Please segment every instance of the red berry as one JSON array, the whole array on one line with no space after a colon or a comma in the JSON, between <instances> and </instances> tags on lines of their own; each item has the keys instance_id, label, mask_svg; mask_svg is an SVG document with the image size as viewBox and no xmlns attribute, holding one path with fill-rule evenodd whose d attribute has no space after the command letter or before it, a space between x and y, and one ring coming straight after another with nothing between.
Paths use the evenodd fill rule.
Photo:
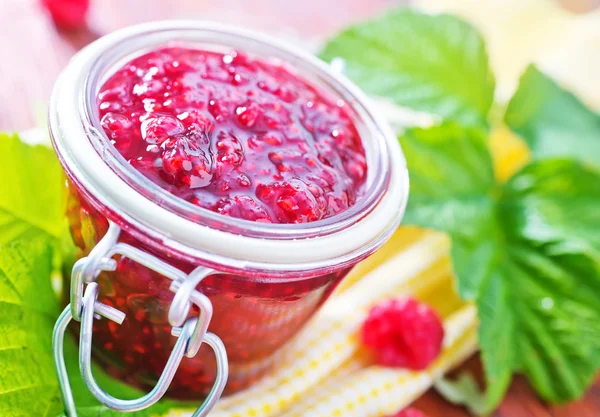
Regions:
<instances>
[{"instance_id":1,"label":"red berry","mask_svg":"<svg viewBox=\"0 0 600 417\"><path fill-rule=\"evenodd\" d=\"M410 298L389 300L372 308L362 326L362 341L364 345L373 350L378 364L385 366L407 368L415 370L425 369L440 353L444 336L444 331L441 320L435 311L425 304Z\"/></svg>"},{"instance_id":2,"label":"red berry","mask_svg":"<svg viewBox=\"0 0 600 417\"><path fill-rule=\"evenodd\" d=\"M408 408L404 409L392 416L390 417L427 417L425 414L418 410L413 408Z\"/></svg>"},{"instance_id":3,"label":"red berry","mask_svg":"<svg viewBox=\"0 0 600 417\"><path fill-rule=\"evenodd\" d=\"M76 30L84 27L86 23L86 17L89 7L89 0L42 0L42 4L49 12L56 26L62 29L69 30Z\"/></svg>"}]
</instances>

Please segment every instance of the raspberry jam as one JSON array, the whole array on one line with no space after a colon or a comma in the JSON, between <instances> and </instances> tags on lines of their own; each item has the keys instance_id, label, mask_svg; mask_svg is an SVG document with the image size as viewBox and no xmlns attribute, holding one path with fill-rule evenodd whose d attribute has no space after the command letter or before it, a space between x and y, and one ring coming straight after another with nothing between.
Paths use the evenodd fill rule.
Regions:
<instances>
[{"instance_id":1,"label":"raspberry jam","mask_svg":"<svg viewBox=\"0 0 600 417\"><path fill-rule=\"evenodd\" d=\"M178 320L168 320L174 296L171 279L184 280L183 275L200 270L210 273L195 287L211 302L213 314L207 329L223 341L229 366L226 394L247 388L278 364L277 353L310 319L353 266L379 248L397 228L407 201L408 181L405 161L395 135L378 117L358 88L309 53L260 34L201 21L151 22L112 33L90 44L73 57L55 86L49 109L49 125L53 144L69 181L68 220L80 261L74 275L76 284L88 266L85 282L98 282L98 300L126 315L122 325L108 320L94 320L92 336L93 356L110 373L147 391L155 386L178 338L171 333ZM182 358L167 395L197 401L209 392L217 379L215 351L204 342L196 356ZM117 269L97 271L94 267L112 268L112 262L93 263L112 255ZM75 307L80 300L75 286L70 295ZM194 306L188 315L199 316L199 310Z\"/></svg>"},{"instance_id":2,"label":"raspberry jam","mask_svg":"<svg viewBox=\"0 0 600 417\"><path fill-rule=\"evenodd\" d=\"M334 100L279 63L255 59L235 50L227 54L174 46L151 51L130 61L112 75L99 90L98 103L102 126L119 153L140 172L169 192L198 206L226 215L253 221L276 223L306 223L334 215L352 206L360 195L367 169L363 145L344 101Z\"/></svg>"}]
</instances>

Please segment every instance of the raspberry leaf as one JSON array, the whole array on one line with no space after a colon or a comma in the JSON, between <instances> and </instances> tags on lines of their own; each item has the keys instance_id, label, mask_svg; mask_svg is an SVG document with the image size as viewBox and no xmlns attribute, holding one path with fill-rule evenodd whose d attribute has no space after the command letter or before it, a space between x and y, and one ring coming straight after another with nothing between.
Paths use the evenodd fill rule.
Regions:
<instances>
[{"instance_id":1,"label":"raspberry leaf","mask_svg":"<svg viewBox=\"0 0 600 417\"><path fill-rule=\"evenodd\" d=\"M50 284L50 276L52 269L52 243L48 237L40 236L32 239L22 240L0 246L0 415L17 417L42 416L55 416L62 408L57 404L58 386L54 370L51 348L52 328L59 309L58 303Z\"/></svg>"},{"instance_id":2,"label":"raspberry leaf","mask_svg":"<svg viewBox=\"0 0 600 417\"><path fill-rule=\"evenodd\" d=\"M564 402L581 396L600 366L600 312L597 307L600 302L600 237L596 231L600 221L600 172L572 160L551 159L532 163L517 174L507 183L499 203L499 211L509 248L506 264L512 267L503 280L507 306L513 310L514 334L515 368L523 371L541 396L551 401ZM482 328L507 318L491 310L489 315L480 317ZM495 297L494 292L481 293L480 299ZM501 344L498 339L488 350L498 349Z\"/></svg>"},{"instance_id":3,"label":"raspberry leaf","mask_svg":"<svg viewBox=\"0 0 600 417\"><path fill-rule=\"evenodd\" d=\"M551 159L531 164L518 173L506 184L500 203L500 212L507 226L506 231L511 240L527 242L534 247L543 247L552 256L584 255L596 264L600 264L600 234L596 226L600 225L600 182L598 178L600 170L569 159ZM578 259L577 264L581 263L584 259Z\"/></svg>"},{"instance_id":4,"label":"raspberry leaf","mask_svg":"<svg viewBox=\"0 0 600 417\"><path fill-rule=\"evenodd\" d=\"M459 291L464 298L471 299L477 294L480 283L493 273L496 263L494 241L486 238L498 233L494 218L494 200L491 193L495 185L492 160L481 132L473 128L464 128L447 123L440 126L424 129L418 128L407 130L400 139L408 164L411 182L410 198L403 222L446 232L453 237L452 253L455 271L459 277L466 277L459 281Z\"/></svg>"},{"instance_id":5,"label":"raspberry leaf","mask_svg":"<svg viewBox=\"0 0 600 417\"><path fill-rule=\"evenodd\" d=\"M536 158L541 158L563 156L570 156L589 163L599 165L600 157L600 115L596 114L587 108L579 99L569 92L563 89L554 81L538 70L535 66L530 65L521 78L518 90L512 98L505 113L505 121L507 125L521 136L527 142Z\"/></svg>"},{"instance_id":6,"label":"raspberry leaf","mask_svg":"<svg viewBox=\"0 0 600 417\"><path fill-rule=\"evenodd\" d=\"M487 114L492 104L495 85L483 39L477 31L467 23L453 16L445 15L427 15L408 9L398 9L378 18L347 28L327 43L320 53L320 57L328 62L340 57L345 63L344 73L370 94L388 98L400 105L431 113L469 125L485 125Z\"/></svg>"},{"instance_id":7,"label":"raspberry leaf","mask_svg":"<svg viewBox=\"0 0 600 417\"><path fill-rule=\"evenodd\" d=\"M500 188L491 178L491 160L476 130L445 125L426 129L410 129L400 138L412 177L411 197L405 218L406 223L448 232L452 239L452 259L461 295L476 302L481 323L479 337L487 383L486 410L491 411L503 397L514 371L524 373L542 397L549 401L564 402L581 396L600 366L600 276L600 236L597 231L600 223L600 172L575 160L553 159L531 162Z\"/></svg>"},{"instance_id":8,"label":"raspberry leaf","mask_svg":"<svg viewBox=\"0 0 600 417\"><path fill-rule=\"evenodd\" d=\"M71 249L72 243L65 238L64 199L64 178L56 157L50 148L42 146L30 146L21 142L17 136L0 133L0 225L0 415L21 416L41 415L52 416L60 411L59 396L51 351L51 335L55 319L58 315L59 306L56 295L51 286L51 273L60 267L61 257L57 248Z\"/></svg>"},{"instance_id":9,"label":"raspberry leaf","mask_svg":"<svg viewBox=\"0 0 600 417\"><path fill-rule=\"evenodd\" d=\"M64 176L54 152L48 147L40 145L34 146L27 145L19 140L18 136L0 133L0 194L0 245L16 239L28 239L40 234L60 239L65 229L64 206L65 201L64 182Z\"/></svg>"}]
</instances>

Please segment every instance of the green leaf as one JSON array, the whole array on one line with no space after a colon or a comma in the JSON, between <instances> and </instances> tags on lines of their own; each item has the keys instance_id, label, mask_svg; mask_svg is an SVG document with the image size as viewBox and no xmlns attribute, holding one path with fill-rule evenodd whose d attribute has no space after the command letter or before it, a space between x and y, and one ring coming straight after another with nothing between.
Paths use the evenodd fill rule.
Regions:
<instances>
[{"instance_id":1,"label":"green leaf","mask_svg":"<svg viewBox=\"0 0 600 417\"><path fill-rule=\"evenodd\" d=\"M492 411L502 400L511 382L513 373L517 368L517 356L515 334L516 323L518 319L517 314L510 302L509 286L505 279L511 276L510 266L503 262L496 262L493 267L493 271L481 287L476 299L480 323L479 334L479 342L482 360L484 365L487 388L485 395L485 405L487 413ZM502 253L502 248L498 248L497 253ZM493 321L501 317L502 322Z\"/></svg>"},{"instance_id":2,"label":"green leaf","mask_svg":"<svg viewBox=\"0 0 600 417\"><path fill-rule=\"evenodd\" d=\"M513 267L505 279L508 305L516 312L514 333L518 355L516 367L524 372L542 397L553 401L564 402L581 396L592 381L600 365L600 239L597 232L600 221L600 173L575 161L557 159L536 162L526 167L507 183L497 211L505 226L506 239L511 243L507 259ZM500 317L491 315L485 322L489 324Z\"/></svg>"},{"instance_id":3,"label":"green leaf","mask_svg":"<svg viewBox=\"0 0 600 417\"><path fill-rule=\"evenodd\" d=\"M327 61L342 57L345 63L345 74L368 93L391 99L399 105L431 113L469 125L485 125L487 115L493 101L495 83L489 64L484 42L480 34L469 24L453 16L445 15L427 15L408 9L398 9L383 16L348 28L329 41L321 52L320 57Z\"/></svg>"},{"instance_id":4,"label":"green leaf","mask_svg":"<svg viewBox=\"0 0 600 417\"><path fill-rule=\"evenodd\" d=\"M526 240L535 245L548 245L546 249L554 255L562 255L570 252L583 253L600 264L600 234L597 229L589 225L600 225L600 210L597 209L600 202L600 183L598 179L598 171L582 164L566 159L556 159L530 165L510 180L505 188L501 208L504 213L510 234L512 239Z\"/></svg>"},{"instance_id":5,"label":"green leaf","mask_svg":"<svg viewBox=\"0 0 600 417\"><path fill-rule=\"evenodd\" d=\"M27 240L23 240L0 247L0 415L10 417L48 416L54 417L60 410L56 402L58 395L57 384L51 351L51 338L53 325L59 308L57 300L50 285L50 276L53 256L51 242L42 236Z\"/></svg>"},{"instance_id":6,"label":"green leaf","mask_svg":"<svg viewBox=\"0 0 600 417\"><path fill-rule=\"evenodd\" d=\"M50 274L60 266L61 257L57 250L59 239L65 237L64 198L64 178L56 157L51 149L43 146L30 146L21 142L17 136L0 133L0 248L0 416L53 416L61 410L51 350L51 335L55 319L58 315L59 305L50 283Z\"/></svg>"},{"instance_id":7,"label":"green leaf","mask_svg":"<svg viewBox=\"0 0 600 417\"><path fill-rule=\"evenodd\" d=\"M445 399L451 403L457 405L464 405L473 415L483 415L486 411L485 399L482 394L480 389L476 381L472 375L467 373L461 373L456 380L451 380L444 377L434 382L434 387L439 394Z\"/></svg>"},{"instance_id":8,"label":"green leaf","mask_svg":"<svg viewBox=\"0 0 600 417\"><path fill-rule=\"evenodd\" d=\"M59 239L65 230L64 207L64 175L53 150L45 146L32 146L22 143L17 136L0 133L0 198L0 244L6 243L19 238L26 239L42 234Z\"/></svg>"},{"instance_id":9,"label":"green leaf","mask_svg":"<svg viewBox=\"0 0 600 417\"><path fill-rule=\"evenodd\" d=\"M516 245L510 249L499 279L490 282L491 286L483 288L477 302L480 313L480 341L484 366L489 387L494 393L488 393L490 410L499 402L508 384L507 379L513 371L522 371L544 399L555 402L566 402L580 397L592 381L600 365L600 329L598 325L600 316L596 306L600 299L600 277L597 270L587 270L588 274L580 275L584 268L573 267L569 260L526 245L520 247Z\"/></svg>"},{"instance_id":10,"label":"green leaf","mask_svg":"<svg viewBox=\"0 0 600 417\"><path fill-rule=\"evenodd\" d=\"M479 337L486 377L485 411L491 411L502 399L514 372L523 372L543 398L557 403L580 397L600 367L600 237L597 229L600 224L600 172L575 160L555 159L535 161L521 170L502 187L494 183L491 174L491 160L477 131L448 125L425 129L408 130L401 138L412 177L411 196L404 222L447 232L452 237L452 259L461 295L477 301L480 323Z\"/></svg>"},{"instance_id":11,"label":"green leaf","mask_svg":"<svg viewBox=\"0 0 600 417\"><path fill-rule=\"evenodd\" d=\"M591 164L600 165L600 116L592 112L575 96L562 88L531 64L521 78L517 91L510 101L505 116L505 123L525 140L531 149L535 158L570 156Z\"/></svg>"},{"instance_id":12,"label":"green leaf","mask_svg":"<svg viewBox=\"0 0 600 417\"><path fill-rule=\"evenodd\" d=\"M468 299L473 298L479 285L493 270L493 258L495 251L486 238L496 232L493 219L494 201L489 192L495 185L492 161L483 136L479 130L472 128L463 128L453 124L447 124L425 129L418 128L407 130L400 139L407 161L410 174L411 188L408 206L403 222L446 232L453 237L452 255L455 260L454 265L457 275L470 278L459 281L459 289L462 296Z\"/></svg>"}]
</instances>

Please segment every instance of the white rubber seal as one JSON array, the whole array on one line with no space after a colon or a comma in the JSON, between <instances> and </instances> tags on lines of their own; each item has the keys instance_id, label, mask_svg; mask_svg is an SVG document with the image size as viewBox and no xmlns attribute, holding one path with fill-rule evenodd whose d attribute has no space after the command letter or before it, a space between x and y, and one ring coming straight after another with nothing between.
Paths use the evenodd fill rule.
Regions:
<instances>
[{"instance_id":1,"label":"white rubber seal","mask_svg":"<svg viewBox=\"0 0 600 417\"><path fill-rule=\"evenodd\" d=\"M320 263L358 256L374 241L397 227L406 205L408 193L408 178L405 160L398 143L389 126L370 109L368 99L354 84L338 76L343 84L372 115L379 126L386 134L392 174L388 191L374 210L360 221L345 229L322 237L294 240L251 238L214 229L192 222L169 211L137 192L108 167L87 138L80 117L80 80L88 74L92 61L127 37L152 29L197 27L201 29L217 28L223 31L223 25L194 21L169 21L144 24L121 30L98 40L78 53L72 60L61 76L53 94L50 118L56 148L62 161L71 173L91 186L89 191L111 210L135 220L166 240L173 241L190 249L213 254L220 258L260 263L287 265L293 269L294 265ZM328 72L328 66L308 53L288 44L283 45L278 41L264 35L228 27L228 32L240 34L283 47Z\"/></svg>"}]
</instances>

